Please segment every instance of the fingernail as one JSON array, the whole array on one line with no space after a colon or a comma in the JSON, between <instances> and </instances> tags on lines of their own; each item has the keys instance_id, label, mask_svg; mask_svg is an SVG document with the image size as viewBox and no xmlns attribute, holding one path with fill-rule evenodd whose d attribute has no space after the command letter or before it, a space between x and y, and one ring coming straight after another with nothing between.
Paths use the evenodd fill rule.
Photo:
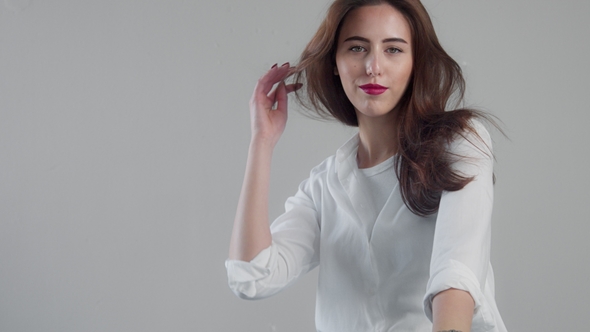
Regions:
<instances>
[{"instance_id":1,"label":"fingernail","mask_svg":"<svg viewBox=\"0 0 590 332\"><path fill-rule=\"evenodd\" d=\"M275 63L271 68L272 69L276 68L278 64L279 63Z\"/></svg>"},{"instance_id":2,"label":"fingernail","mask_svg":"<svg viewBox=\"0 0 590 332\"><path fill-rule=\"evenodd\" d=\"M281 66L281 67L285 67L285 66L289 65L289 62L287 62L282 65Z\"/></svg>"}]
</instances>

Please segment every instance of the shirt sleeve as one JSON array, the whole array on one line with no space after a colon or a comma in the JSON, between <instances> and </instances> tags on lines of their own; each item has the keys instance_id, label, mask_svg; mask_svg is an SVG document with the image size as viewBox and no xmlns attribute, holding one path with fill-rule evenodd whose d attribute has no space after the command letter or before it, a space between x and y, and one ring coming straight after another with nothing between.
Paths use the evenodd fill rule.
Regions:
<instances>
[{"instance_id":1,"label":"shirt sleeve","mask_svg":"<svg viewBox=\"0 0 590 332\"><path fill-rule=\"evenodd\" d=\"M285 212L274 221L271 226L272 242L271 246L260 252L252 261L248 262L233 260L227 260L225 264L227 270L229 287L238 297L246 299L259 299L268 297L277 293L319 264L319 241L320 237L319 216L313 199L312 184L312 176L301 183L296 194L288 199L285 204Z\"/></svg>"},{"instance_id":2,"label":"shirt sleeve","mask_svg":"<svg viewBox=\"0 0 590 332\"><path fill-rule=\"evenodd\" d=\"M491 220L493 201L493 159L490 135L480 122L473 122L473 127L479 137L471 133L457 139L450 145L451 152L459 157L453 164L453 168L468 177L474 176L473 180L461 190L442 193L436 223L430 269L430 276L424 301L424 309L428 318L432 321L432 300L439 292L452 288L463 290L469 292L475 303L472 331L492 331L494 327L493 308L486 299L490 285L485 286L491 272L490 261Z\"/></svg>"}]
</instances>

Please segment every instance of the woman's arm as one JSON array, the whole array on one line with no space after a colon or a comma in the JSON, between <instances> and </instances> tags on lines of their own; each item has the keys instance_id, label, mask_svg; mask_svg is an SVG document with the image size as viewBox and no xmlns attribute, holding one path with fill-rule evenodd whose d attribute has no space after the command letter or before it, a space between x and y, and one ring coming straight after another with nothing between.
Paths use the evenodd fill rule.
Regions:
<instances>
[{"instance_id":1,"label":"woman's arm","mask_svg":"<svg viewBox=\"0 0 590 332\"><path fill-rule=\"evenodd\" d=\"M464 176L471 176L475 178L461 190L450 192L446 191L442 193L435 229L429 279L425 300L425 312L432 321L435 332L456 329L462 332L469 331L471 326L480 330L492 330L494 322L489 319L492 309L486 300L485 287L489 280L491 232L491 219L493 203L493 161L490 136L481 123L474 121L473 126L481 140L474 134L467 134L465 138L459 138L452 143L450 149L453 154L461 157L452 166ZM449 325L443 322L453 323L456 321L462 325Z\"/></svg>"},{"instance_id":2,"label":"woman's arm","mask_svg":"<svg viewBox=\"0 0 590 332\"><path fill-rule=\"evenodd\" d=\"M468 292L456 289L449 289L439 293L433 299L433 332L470 332L475 303Z\"/></svg>"},{"instance_id":3,"label":"woman's arm","mask_svg":"<svg viewBox=\"0 0 590 332\"><path fill-rule=\"evenodd\" d=\"M271 245L272 241L269 227L268 212L268 198L272 153L275 146L284 130L287 119L287 94L298 89L300 85L285 85L283 81L288 75L290 67L288 63L279 67L275 65L263 76L259 79L250 102L251 127L252 131L245 176L239 200L230 243L229 258L235 260L250 261L261 251ZM271 92L273 86L278 83L277 88Z\"/></svg>"}]
</instances>

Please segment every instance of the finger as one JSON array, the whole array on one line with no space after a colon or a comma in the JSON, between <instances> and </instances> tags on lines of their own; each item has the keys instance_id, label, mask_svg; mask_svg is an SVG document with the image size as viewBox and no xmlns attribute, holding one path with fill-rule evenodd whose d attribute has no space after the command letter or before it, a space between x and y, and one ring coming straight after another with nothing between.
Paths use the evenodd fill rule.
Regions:
<instances>
[{"instance_id":1,"label":"finger","mask_svg":"<svg viewBox=\"0 0 590 332\"><path fill-rule=\"evenodd\" d=\"M276 110L281 111L285 110L287 106L288 97L287 94L287 90L284 82L281 81L277 87L275 96L276 98Z\"/></svg>"},{"instance_id":2,"label":"finger","mask_svg":"<svg viewBox=\"0 0 590 332\"><path fill-rule=\"evenodd\" d=\"M290 68L289 63L286 63L281 66L274 66L264 75L259 79L255 89L255 93L259 93L261 94L268 95L274 85L279 82L285 79L289 72Z\"/></svg>"},{"instance_id":3,"label":"finger","mask_svg":"<svg viewBox=\"0 0 590 332\"><path fill-rule=\"evenodd\" d=\"M296 91L302 87L303 85L302 83L298 83L286 85L283 80L281 81L274 90L271 91L267 96L269 100L272 104L272 106L276 106L278 102L277 92L281 86L285 89L284 90L285 95L292 92ZM283 91L280 92L283 93Z\"/></svg>"},{"instance_id":4,"label":"finger","mask_svg":"<svg viewBox=\"0 0 590 332\"><path fill-rule=\"evenodd\" d=\"M272 91L267 94L268 100L272 102L273 105L276 101L276 95L278 87L277 85L277 87L272 90Z\"/></svg>"},{"instance_id":5,"label":"finger","mask_svg":"<svg viewBox=\"0 0 590 332\"><path fill-rule=\"evenodd\" d=\"M302 83L296 83L294 84L290 84L285 86L286 88L286 92L289 93L299 90L303 85Z\"/></svg>"}]
</instances>

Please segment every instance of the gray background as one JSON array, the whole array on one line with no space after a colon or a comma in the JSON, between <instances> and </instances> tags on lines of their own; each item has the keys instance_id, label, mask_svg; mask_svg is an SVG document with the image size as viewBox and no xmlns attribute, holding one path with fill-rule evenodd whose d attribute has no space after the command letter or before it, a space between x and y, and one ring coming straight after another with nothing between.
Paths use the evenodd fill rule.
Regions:
<instances>
[{"instance_id":1,"label":"gray background","mask_svg":"<svg viewBox=\"0 0 590 332\"><path fill-rule=\"evenodd\" d=\"M227 289L224 262L246 158L249 135L248 100L257 78L276 62L295 61L322 18L329 0L222 1L56 0L1 0L0 5L0 331L313 331L316 271L273 299L251 302L239 300ZM579 0L552 1L548 0L426 0L443 45L463 67L468 83L468 102L502 118L511 141L494 132L497 163L492 257L496 275L498 304L510 331L585 331L590 293L588 191L590 185L588 147L590 54L589 33L590 2ZM287 129L276 151L272 178L271 218L281 213L284 201L316 164L332 153L355 131L334 123L316 122L292 111Z\"/></svg>"}]
</instances>

